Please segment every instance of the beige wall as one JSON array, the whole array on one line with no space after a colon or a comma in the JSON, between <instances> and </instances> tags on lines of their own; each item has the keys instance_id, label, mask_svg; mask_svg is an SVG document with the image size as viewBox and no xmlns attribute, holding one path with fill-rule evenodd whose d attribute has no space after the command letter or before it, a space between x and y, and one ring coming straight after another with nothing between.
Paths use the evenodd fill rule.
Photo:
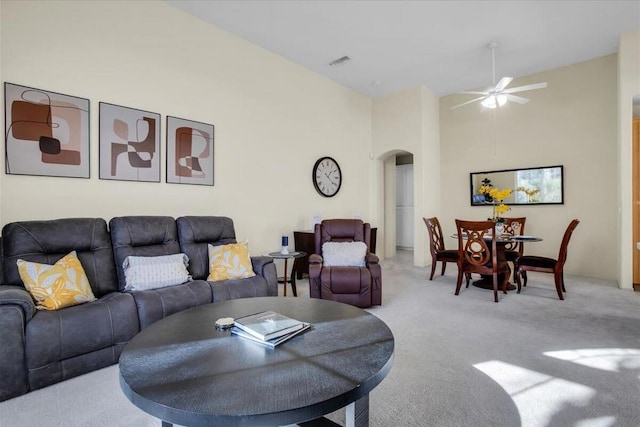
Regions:
<instances>
[{"instance_id":1,"label":"beige wall","mask_svg":"<svg viewBox=\"0 0 640 427\"><path fill-rule=\"evenodd\" d=\"M377 214L378 218L384 218L384 236L383 245L385 258L395 256L396 238L396 227L395 154L406 152L414 154L414 163L421 143L421 105L420 92L418 87L377 99L373 103L372 113L373 119L372 143L377 157L384 162L384 192L380 196L383 202ZM416 168L414 164L414 180ZM414 186L414 194L418 191Z\"/></svg>"},{"instance_id":2,"label":"beige wall","mask_svg":"<svg viewBox=\"0 0 640 427\"><path fill-rule=\"evenodd\" d=\"M317 214L324 218L361 216L368 221L371 216L371 181L375 170L369 157L371 150L371 100L158 1L19 2L1 1L1 81L88 98L91 102L91 179L77 179L0 174L0 222L80 216L110 217L135 214L164 215L227 215L234 220L238 238L249 239L252 254L279 249L281 234L292 236L292 230L310 229L312 215ZM98 180L98 103L102 101L162 114L161 139L161 180L165 181L165 115L170 115L215 124L215 187ZM315 161L326 154L335 158L341 165L345 183L337 196L329 199L319 196L312 185L311 171ZM4 171L4 155L0 167Z\"/></svg>"},{"instance_id":3,"label":"beige wall","mask_svg":"<svg viewBox=\"0 0 640 427\"><path fill-rule=\"evenodd\" d=\"M525 105L509 103L498 110L486 110L476 103L454 110L449 108L468 99L463 95L453 95L441 98L440 120L442 169L442 222L445 235L454 232L454 218L483 219L491 215L490 207L470 207L469 172L564 164L564 205L514 206L507 216L527 216L526 233L543 236L544 242L526 244L525 253L557 257L562 236L571 219L578 218L581 222L572 237L566 269L566 273L615 280L618 272L616 255L618 244L616 223L617 213L616 190L618 183L616 144L616 116L617 56L611 55L604 57L514 80L512 87L543 81L548 82L548 88L522 93L532 101Z\"/></svg>"},{"instance_id":4,"label":"beige wall","mask_svg":"<svg viewBox=\"0 0 640 427\"><path fill-rule=\"evenodd\" d=\"M384 218L383 254L386 258L395 255L396 239L396 227L395 154L407 152L412 153L414 162L414 265L423 266L427 264L428 244L426 237L426 229L422 217L436 215L440 205L439 192L440 172L439 109L438 98L425 87L417 87L373 100L373 129L372 136L374 153L380 164L377 170L378 182L385 181L376 188L382 188L384 192L378 192L372 197L380 199L375 206L377 218Z\"/></svg>"},{"instance_id":5,"label":"beige wall","mask_svg":"<svg viewBox=\"0 0 640 427\"><path fill-rule=\"evenodd\" d=\"M634 96L640 96L640 30L625 33L621 36L618 57L618 119L617 124L618 128L617 161L618 169L617 178L620 184L617 196L618 220L617 225L620 238L616 250L618 260L618 281L621 287L630 288L633 284L633 251L638 250L633 242L632 203L632 130L631 126L633 113L632 102Z\"/></svg>"}]
</instances>

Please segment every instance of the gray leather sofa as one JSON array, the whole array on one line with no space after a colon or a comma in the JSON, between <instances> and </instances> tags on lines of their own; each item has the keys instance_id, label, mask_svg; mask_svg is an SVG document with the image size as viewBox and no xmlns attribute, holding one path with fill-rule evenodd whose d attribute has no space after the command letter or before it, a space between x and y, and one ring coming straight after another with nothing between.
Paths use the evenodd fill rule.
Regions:
<instances>
[{"instance_id":1,"label":"gray leather sofa","mask_svg":"<svg viewBox=\"0 0 640 427\"><path fill-rule=\"evenodd\" d=\"M227 217L193 216L175 219L165 216L128 216L111 218L108 229L105 219L98 218L72 218L42 221L11 222L3 227L0 254L0 401L117 363L124 345L143 328L171 314L200 305L228 299L258 296L277 296L277 277L273 259L266 257L251 257L255 277L207 283L208 267L207 244L220 245L236 242L233 221ZM25 290L16 265L17 258L51 265L73 250L76 251L97 300L53 311L37 310L29 293ZM189 258L188 270L193 280L183 284L150 290L126 291L122 262L128 255L143 256L167 255L185 253Z\"/></svg>"}]
</instances>

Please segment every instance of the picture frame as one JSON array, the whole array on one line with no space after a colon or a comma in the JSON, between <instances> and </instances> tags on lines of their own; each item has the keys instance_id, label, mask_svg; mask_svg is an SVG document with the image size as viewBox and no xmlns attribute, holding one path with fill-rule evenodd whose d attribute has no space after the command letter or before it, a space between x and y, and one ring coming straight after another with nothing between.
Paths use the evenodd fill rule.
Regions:
<instances>
[{"instance_id":1,"label":"picture frame","mask_svg":"<svg viewBox=\"0 0 640 427\"><path fill-rule=\"evenodd\" d=\"M167 145L166 182L169 183L214 186L214 125L167 115L166 120L166 139Z\"/></svg>"},{"instance_id":2,"label":"picture frame","mask_svg":"<svg viewBox=\"0 0 640 427\"><path fill-rule=\"evenodd\" d=\"M5 173L9 175L27 175L76 178L90 178L90 103L88 99L36 88L5 82L4 86L5 104Z\"/></svg>"},{"instance_id":3,"label":"picture frame","mask_svg":"<svg viewBox=\"0 0 640 427\"><path fill-rule=\"evenodd\" d=\"M484 185L491 187L512 189L512 193L503 201L509 205L541 205L564 204L564 165L554 165L552 166L530 167L514 169L474 172L470 172L470 196L471 206L485 206L492 203L491 197L487 194L480 194L480 188Z\"/></svg>"},{"instance_id":4,"label":"picture frame","mask_svg":"<svg viewBox=\"0 0 640 427\"><path fill-rule=\"evenodd\" d=\"M138 109L103 102L99 102L99 179L147 182L160 182L160 154L161 118L160 114Z\"/></svg>"}]
</instances>

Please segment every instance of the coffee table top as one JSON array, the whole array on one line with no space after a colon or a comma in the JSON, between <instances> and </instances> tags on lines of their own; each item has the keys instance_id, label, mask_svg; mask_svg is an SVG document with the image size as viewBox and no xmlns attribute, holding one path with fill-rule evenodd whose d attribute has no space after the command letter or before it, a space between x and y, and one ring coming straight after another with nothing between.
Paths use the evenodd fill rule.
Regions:
<instances>
[{"instance_id":1,"label":"coffee table top","mask_svg":"<svg viewBox=\"0 0 640 427\"><path fill-rule=\"evenodd\" d=\"M181 425L279 425L296 423L317 418L347 405L366 395L383 380L391 368L394 348L393 334L384 322L373 315L353 306L320 299L262 297L231 300L197 307L170 316L144 329L127 344L120 358L120 383L125 395L138 407L162 420ZM222 317L239 317L266 310L272 310L312 324L312 328L273 349L214 328L215 320Z\"/></svg>"}]
</instances>

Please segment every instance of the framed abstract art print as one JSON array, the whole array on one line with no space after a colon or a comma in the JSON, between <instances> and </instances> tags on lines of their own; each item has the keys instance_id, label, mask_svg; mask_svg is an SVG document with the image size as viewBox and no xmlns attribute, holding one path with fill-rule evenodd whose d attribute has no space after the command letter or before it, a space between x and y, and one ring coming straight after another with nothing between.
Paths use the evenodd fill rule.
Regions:
<instances>
[{"instance_id":1,"label":"framed abstract art print","mask_svg":"<svg viewBox=\"0 0 640 427\"><path fill-rule=\"evenodd\" d=\"M214 186L214 125L173 117L167 115L167 160L166 177L167 183L190 184Z\"/></svg>"},{"instance_id":2,"label":"framed abstract art print","mask_svg":"<svg viewBox=\"0 0 640 427\"><path fill-rule=\"evenodd\" d=\"M100 179L151 182L160 182L160 114L106 103L99 102L99 134L100 156L99 161Z\"/></svg>"},{"instance_id":3,"label":"framed abstract art print","mask_svg":"<svg viewBox=\"0 0 640 427\"><path fill-rule=\"evenodd\" d=\"M59 93L9 83L5 83L5 172L9 174L85 178L90 178L89 141L89 100Z\"/></svg>"}]
</instances>

